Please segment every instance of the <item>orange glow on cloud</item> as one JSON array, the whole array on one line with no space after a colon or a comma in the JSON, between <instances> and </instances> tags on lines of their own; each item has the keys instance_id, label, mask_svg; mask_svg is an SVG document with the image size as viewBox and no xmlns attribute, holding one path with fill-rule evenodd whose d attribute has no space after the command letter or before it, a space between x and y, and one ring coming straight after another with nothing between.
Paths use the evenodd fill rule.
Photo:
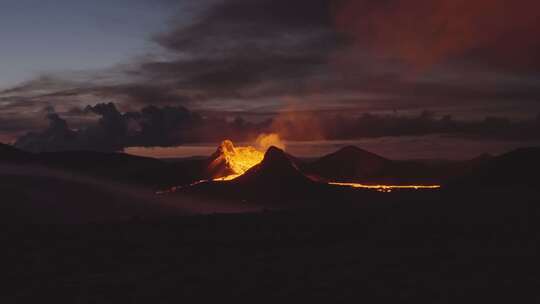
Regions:
<instances>
[{"instance_id":1,"label":"orange glow on cloud","mask_svg":"<svg viewBox=\"0 0 540 304\"><path fill-rule=\"evenodd\" d=\"M490 59L499 64L505 64L507 60L512 64L526 63L539 48L536 37L540 34L540 2L533 0L517 0L513 1L499 0L392 0L388 1L345 0L337 2L334 8L335 23L338 30L354 39L360 48L371 50L374 54L384 57L394 58L420 69L480 50Z\"/></svg>"}]
</instances>

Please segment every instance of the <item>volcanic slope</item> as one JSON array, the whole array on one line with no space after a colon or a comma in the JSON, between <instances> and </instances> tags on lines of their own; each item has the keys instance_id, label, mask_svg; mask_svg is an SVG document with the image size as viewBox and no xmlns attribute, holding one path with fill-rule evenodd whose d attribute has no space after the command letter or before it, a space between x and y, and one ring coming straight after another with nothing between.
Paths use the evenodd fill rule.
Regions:
<instances>
[{"instance_id":1,"label":"volcanic slope","mask_svg":"<svg viewBox=\"0 0 540 304\"><path fill-rule=\"evenodd\" d=\"M209 181L182 188L183 192L193 193L213 197L218 197L256 203L261 202L280 205L284 204L288 206L292 203L295 205L299 205L319 200L323 196L325 197L333 195L334 192L339 191L339 187L335 187L322 182L315 181L303 173L295 162L293 157L276 147L270 147L265 154L262 162L254 166L244 174L230 181Z\"/></svg>"}]
</instances>

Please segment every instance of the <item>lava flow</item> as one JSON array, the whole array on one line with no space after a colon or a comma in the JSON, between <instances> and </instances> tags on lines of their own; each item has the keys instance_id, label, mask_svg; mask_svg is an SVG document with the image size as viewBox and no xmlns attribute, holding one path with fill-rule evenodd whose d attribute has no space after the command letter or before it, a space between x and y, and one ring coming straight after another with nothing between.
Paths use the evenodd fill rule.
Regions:
<instances>
[{"instance_id":1,"label":"lava flow","mask_svg":"<svg viewBox=\"0 0 540 304\"><path fill-rule=\"evenodd\" d=\"M257 138L254 146L243 146L235 147L232 141L228 140L223 141L215 155L209 167L218 173L211 179L214 181L228 181L233 180L247 172L250 169L263 161L265 154L269 147L274 146L284 149L285 145L277 134L263 134ZM409 190L432 189L440 189L441 185L378 185L332 181L327 183L336 186L358 188L373 190L387 193L396 190Z\"/></svg>"},{"instance_id":2,"label":"lava flow","mask_svg":"<svg viewBox=\"0 0 540 304\"><path fill-rule=\"evenodd\" d=\"M411 190L430 189L439 189L442 187L439 185L371 185L355 183L347 183L331 182L328 184L339 186L358 188L370 189L375 190L379 192L383 192L388 193L394 190L400 190L407 189Z\"/></svg>"}]
</instances>

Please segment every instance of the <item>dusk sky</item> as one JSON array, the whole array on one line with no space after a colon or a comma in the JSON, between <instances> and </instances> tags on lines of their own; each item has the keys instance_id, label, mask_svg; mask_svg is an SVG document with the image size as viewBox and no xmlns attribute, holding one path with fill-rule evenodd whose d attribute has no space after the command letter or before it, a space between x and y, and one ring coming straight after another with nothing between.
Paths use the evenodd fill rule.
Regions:
<instances>
[{"instance_id":1,"label":"dusk sky","mask_svg":"<svg viewBox=\"0 0 540 304\"><path fill-rule=\"evenodd\" d=\"M6 280L0 293L0 304L19 303L216 303L240 297L259 303L321 301L332 303L539 303L540 258L540 0L0 0L0 224L3 228L0 267Z\"/></svg>"},{"instance_id":2,"label":"dusk sky","mask_svg":"<svg viewBox=\"0 0 540 304\"><path fill-rule=\"evenodd\" d=\"M0 38L3 42L0 55L2 59L1 63L0 86L4 89L30 80L43 74L74 70L104 69L127 61L132 57L143 55L152 50L152 45L149 41L151 35L167 28L166 19L171 17L172 13L169 6L159 2L139 0L131 1L74 1L64 0L48 1L26 0L3 0L0 4Z\"/></svg>"},{"instance_id":3,"label":"dusk sky","mask_svg":"<svg viewBox=\"0 0 540 304\"><path fill-rule=\"evenodd\" d=\"M92 106L112 102L117 110L125 133L138 132L147 124L141 109L148 107L183 106L213 127L216 119L240 117L254 123L292 113L309 111L313 116L333 115L353 120L369 112L388 125L399 125L405 117L427 118L428 127L416 125L403 135L444 132L468 134L481 128L480 136L497 131L511 123L516 133L533 134L540 121L540 4L534 0L432 0L212 0L198 1L176 0L114 0L78 1L0 0L0 141L11 142L30 131L38 132L59 121L79 131L100 122L103 127L112 116ZM401 135L387 128L373 133L357 132L360 127L347 127L347 137L325 132L316 140ZM177 145L189 140L198 141L192 135L179 139L154 142L159 146ZM483 121L487 118L499 118L505 122L479 126L462 125L466 122ZM153 145L149 140L126 140L123 136L121 147L136 145ZM27 146L50 141L50 132L43 136L26 139ZM191 117L189 123L167 126L167 133L177 126L193 126L198 117ZM316 123L320 129L330 129L330 124L326 121ZM439 127L439 119L445 124L459 127ZM303 139L301 134L293 134L291 139ZM251 126L253 131L265 128ZM499 137L512 137L512 132Z\"/></svg>"}]
</instances>

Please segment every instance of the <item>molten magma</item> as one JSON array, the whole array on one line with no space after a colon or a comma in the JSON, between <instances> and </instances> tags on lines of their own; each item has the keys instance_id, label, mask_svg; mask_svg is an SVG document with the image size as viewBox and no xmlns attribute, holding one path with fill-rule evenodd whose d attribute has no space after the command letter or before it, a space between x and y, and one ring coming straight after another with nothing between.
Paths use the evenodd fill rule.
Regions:
<instances>
[{"instance_id":1,"label":"molten magma","mask_svg":"<svg viewBox=\"0 0 540 304\"><path fill-rule=\"evenodd\" d=\"M220 147L221 155L219 161L224 162L228 169L233 173L226 176L213 179L216 181L225 181L234 179L243 174L251 168L262 162L265 154L269 147L274 146L283 149L286 147L277 134L261 134L256 140L254 146L245 146L235 147L231 140L227 140L223 141Z\"/></svg>"},{"instance_id":2,"label":"molten magma","mask_svg":"<svg viewBox=\"0 0 540 304\"><path fill-rule=\"evenodd\" d=\"M220 164L224 164L228 170L228 175L212 179L215 181L227 181L232 180L242 175L250 169L263 161L266 152L272 145L285 150L285 145L277 134L264 134L259 136L255 142L254 146L243 146L235 147L232 141L226 140L222 142L219 149L220 155L213 162L210 166L214 167ZM331 185L347 187L368 189L383 192L391 192L394 190L401 190L440 189L441 185L378 185L354 183L336 182L327 182Z\"/></svg>"},{"instance_id":3,"label":"molten magma","mask_svg":"<svg viewBox=\"0 0 540 304\"><path fill-rule=\"evenodd\" d=\"M258 164L262 161L264 157L264 153L251 146L243 147L235 147L230 140L225 140L221 145L222 156L228 168L234 173L226 176L215 179L216 180L231 180L243 174L252 167Z\"/></svg>"},{"instance_id":4,"label":"molten magma","mask_svg":"<svg viewBox=\"0 0 540 304\"><path fill-rule=\"evenodd\" d=\"M407 189L411 190L430 189L439 189L442 187L439 185L375 185L355 183L330 182L329 184L339 186L343 186L355 188L371 189L380 192L384 192L388 193L394 190L400 190Z\"/></svg>"}]
</instances>

